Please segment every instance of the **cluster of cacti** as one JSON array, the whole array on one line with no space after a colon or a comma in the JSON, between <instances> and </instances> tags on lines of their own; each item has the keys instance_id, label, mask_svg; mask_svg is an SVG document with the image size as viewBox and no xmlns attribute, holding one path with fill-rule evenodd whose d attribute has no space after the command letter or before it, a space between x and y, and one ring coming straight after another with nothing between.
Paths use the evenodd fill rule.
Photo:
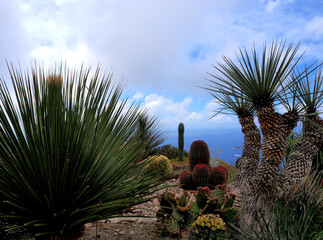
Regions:
<instances>
[{"instance_id":1,"label":"cluster of cacti","mask_svg":"<svg viewBox=\"0 0 323 240\"><path fill-rule=\"evenodd\" d=\"M189 171L185 171L179 175L179 180L181 185L183 189L188 190L194 190L201 186L202 187L207 186L213 190L216 186L224 184L227 181L229 174L228 170L224 166L212 167L210 165L210 154L208 146L203 140L199 140L193 142L190 147L189 156Z\"/></svg>"},{"instance_id":2,"label":"cluster of cacti","mask_svg":"<svg viewBox=\"0 0 323 240\"><path fill-rule=\"evenodd\" d=\"M210 229L217 226L220 222L221 228L227 224L236 224L238 220L238 212L236 209L232 208L235 196L230 193L229 197L226 193L226 188L224 184L211 191L208 187L202 188L203 187L198 188L198 193L195 194L195 201L190 201L186 192L181 196L176 198L174 194L166 192L163 195L159 196L160 208L157 213L157 217L163 226L165 231L171 234L183 237L193 230L194 232L196 226L200 223L202 224L203 220L211 216L215 216L217 220L214 219L210 222ZM216 226L211 225L213 220L216 222Z\"/></svg>"},{"instance_id":3,"label":"cluster of cacti","mask_svg":"<svg viewBox=\"0 0 323 240\"><path fill-rule=\"evenodd\" d=\"M191 206L195 214L201 215L208 214L217 214L227 223L236 224L238 219L238 211L232 207L235 199L235 195L231 194L226 196L226 189L224 185L218 187L212 191L207 187L204 188L200 187L198 188L198 192L196 195L196 202L190 202Z\"/></svg>"},{"instance_id":4,"label":"cluster of cacti","mask_svg":"<svg viewBox=\"0 0 323 240\"><path fill-rule=\"evenodd\" d=\"M160 208L157 213L157 217L161 222L167 232L174 235L181 236L181 237L189 233L191 228L194 221L194 213L190 207L188 203L189 200L186 192L181 196L176 198L175 195L167 192L166 191L163 195L159 196Z\"/></svg>"},{"instance_id":5,"label":"cluster of cacti","mask_svg":"<svg viewBox=\"0 0 323 240\"><path fill-rule=\"evenodd\" d=\"M162 155L158 156L153 156L148 158L147 161L150 161L144 169L144 171L148 171L149 172L153 175L162 177L163 178L170 178L172 175L172 167L168 158Z\"/></svg>"},{"instance_id":6,"label":"cluster of cacti","mask_svg":"<svg viewBox=\"0 0 323 240\"><path fill-rule=\"evenodd\" d=\"M180 123L178 127L178 151L179 161L183 161L184 159L183 160L184 155L183 157L184 151L184 124L182 123Z\"/></svg>"}]
</instances>

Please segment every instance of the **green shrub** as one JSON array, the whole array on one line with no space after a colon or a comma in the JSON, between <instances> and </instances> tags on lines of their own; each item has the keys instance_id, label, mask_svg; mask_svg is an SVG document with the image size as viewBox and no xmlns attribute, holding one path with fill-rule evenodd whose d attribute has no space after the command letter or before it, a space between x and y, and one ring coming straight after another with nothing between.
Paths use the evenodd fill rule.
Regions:
<instances>
[{"instance_id":1,"label":"green shrub","mask_svg":"<svg viewBox=\"0 0 323 240\"><path fill-rule=\"evenodd\" d=\"M9 68L15 96L11 96L4 80L0 82L0 223L0 234L6 232L7 236L0 236L1 239L12 239L14 234L20 231L28 238L47 239L73 239L80 236L86 223L110 218L125 209L149 200L148 195L155 191L160 183L158 178L149 175L142 171L146 163L135 164L136 160L146 146L138 144L140 136L134 133L140 118L145 112L141 111L139 105L132 104L127 110L125 100L120 99L123 87L119 84L114 85L110 75L102 76L99 67L92 77L89 70L72 71L63 66L47 71L40 67L35 66L30 73L16 70L13 66Z\"/></svg>"},{"instance_id":2,"label":"green shrub","mask_svg":"<svg viewBox=\"0 0 323 240\"><path fill-rule=\"evenodd\" d=\"M158 155L163 155L167 157L169 159L173 159L178 158L178 148L170 144L166 144L168 145L163 145L158 147L154 149L157 156ZM184 156L184 158L186 157L187 159L188 155L188 153L185 149L183 152Z\"/></svg>"},{"instance_id":3,"label":"green shrub","mask_svg":"<svg viewBox=\"0 0 323 240\"><path fill-rule=\"evenodd\" d=\"M145 171L146 171L153 176L159 176L164 179L170 178L172 175L172 167L168 158L162 155L158 156L153 156L147 159L148 163L149 162L147 166L145 167Z\"/></svg>"}]
</instances>

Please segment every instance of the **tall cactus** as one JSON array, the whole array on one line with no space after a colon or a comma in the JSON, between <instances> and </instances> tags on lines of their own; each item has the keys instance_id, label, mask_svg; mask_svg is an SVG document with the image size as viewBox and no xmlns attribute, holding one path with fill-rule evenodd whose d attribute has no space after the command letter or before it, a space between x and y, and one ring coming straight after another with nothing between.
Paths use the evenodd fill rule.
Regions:
<instances>
[{"instance_id":1,"label":"tall cactus","mask_svg":"<svg viewBox=\"0 0 323 240\"><path fill-rule=\"evenodd\" d=\"M182 123L180 123L178 127L178 149L179 161L183 161L184 160L183 157L184 141L184 124Z\"/></svg>"},{"instance_id":2,"label":"tall cactus","mask_svg":"<svg viewBox=\"0 0 323 240\"><path fill-rule=\"evenodd\" d=\"M194 168L197 164L204 164L208 166L210 166L210 154L208 145L202 140L198 140L196 141L195 141L191 144L189 154L189 171L191 171L192 172Z\"/></svg>"}]
</instances>

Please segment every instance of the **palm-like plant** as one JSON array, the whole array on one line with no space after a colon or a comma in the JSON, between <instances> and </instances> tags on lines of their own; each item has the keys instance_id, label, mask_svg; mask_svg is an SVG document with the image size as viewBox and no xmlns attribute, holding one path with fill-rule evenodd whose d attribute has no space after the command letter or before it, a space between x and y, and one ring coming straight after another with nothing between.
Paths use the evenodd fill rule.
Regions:
<instances>
[{"instance_id":1,"label":"palm-like plant","mask_svg":"<svg viewBox=\"0 0 323 240\"><path fill-rule=\"evenodd\" d=\"M134 136L137 137L139 136L139 140L138 144L145 146L143 149L142 155L138 160L138 161L142 161L142 160L147 158L150 156L155 155L156 151L156 149L164 140L161 136L161 132L157 130L158 128L158 123L156 117L149 117L145 112L139 117L137 127Z\"/></svg>"},{"instance_id":2,"label":"palm-like plant","mask_svg":"<svg viewBox=\"0 0 323 240\"><path fill-rule=\"evenodd\" d=\"M215 67L219 75L210 74L216 80L210 80L210 84L206 88L217 99L221 98L220 103L224 108L230 108L232 99L238 104L237 98L244 99L255 109L263 137L261 162L258 156L260 147L247 148L249 146L258 146L260 139L259 131L254 124L253 118L249 120L251 128L246 128L237 112L246 140L247 135L250 143L244 145L244 152L238 164L239 172L238 176L245 176L242 178L249 178L248 184L240 184L247 181L237 181L245 196L242 200L244 208L248 205L249 214L242 215L243 220L252 225L253 220L250 216L260 213L265 210L271 211L272 205L277 198L281 189L286 189L285 193L291 191L291 187L309 174L308 168L301 164L295 170L295 165L304 160L304 155L297 158L297 153L291 154L287 169L291 169L284 174L279 167L286 154L287 139L297 123L301 109L296 94L297 87L305 87L300 82L309 72L305 71L296 75L293 70L303 54L296 58L299 45L290 44L285 50L285 42L274 42L269 49L266 45L260 58L254 46L250 55L246 49L241 50L236 63L226 57L223 57L224 63L218 63ZM313 137L306 146L308 152L315 154L319 143L323 142L322 134L313 134L313 128L309 128L308 133ZM289 95L292 99L292 106L287 108L287 112L283 115L275 111L275 105L281 103L287 107ZM316 123L322 126L318 115L314 111ZM322 101L316 101L316 110ZM312 155L306 155L311 161ZM229 97L220 98L221 94ZM323 90L318 90L321 95ZM294 81L290 81L292 76ZM253 152L258 151L258 155ZM245 167L250 165L254 167ZM318 98L317 94L314 98Z\"/></svg>"},{"instance_id":3,"label":"palm-like plant","mask_svg":"<svg viewBox=\"0 0 323 240\"><path fill-rule=\"evenodd\" d=\"M11 96L4 80L0 82L0 217L1 227L10 233L18 230L23 231L27 238L32 237L48 239L74 239L80 236L85 223L113 217L117 213L132 206L149 200L147 196L157 189L161 180L142 171L146 163L136 164L136 159L142 154L143 146L138 144L139 136L134 137L133 133L143 112L138 105L132 103L130 108L126 108L126 100L121 100L123 85L112 83L112 75L101 75L99 67L90 77L90 69L71 70L63 66L57 67L47 72L41 67L35 66L30 73L17 70L11 65L9 69L14 89L15 97Z\"/></svg>"}]
</instances>

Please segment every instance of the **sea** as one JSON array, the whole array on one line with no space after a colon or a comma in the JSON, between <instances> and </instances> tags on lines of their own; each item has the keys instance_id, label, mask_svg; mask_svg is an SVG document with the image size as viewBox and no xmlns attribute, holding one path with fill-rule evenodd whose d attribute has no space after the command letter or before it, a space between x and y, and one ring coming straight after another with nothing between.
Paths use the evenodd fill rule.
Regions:
<instances>
[{"instance_id":1,"label":"sea","mask_svg":"<svg viewBox=\"0 0 323 240\"><path fill-rule=\"evenodd\" d=\"M208 144L210 151L211 158L217 158L221 160L230 164L234 165L237 158L241 156L243 150L244 136L240 129L236 128L234 129L205 129L199 130L189 129L185 129L184 134L184 149L188 152L192 142L196 140L203 140ZM178 147L178 131L174 129L175 130L165 130L163 136L166 138L162 145L170 144L174 146Z\"/></svg>"}]
</instances>

